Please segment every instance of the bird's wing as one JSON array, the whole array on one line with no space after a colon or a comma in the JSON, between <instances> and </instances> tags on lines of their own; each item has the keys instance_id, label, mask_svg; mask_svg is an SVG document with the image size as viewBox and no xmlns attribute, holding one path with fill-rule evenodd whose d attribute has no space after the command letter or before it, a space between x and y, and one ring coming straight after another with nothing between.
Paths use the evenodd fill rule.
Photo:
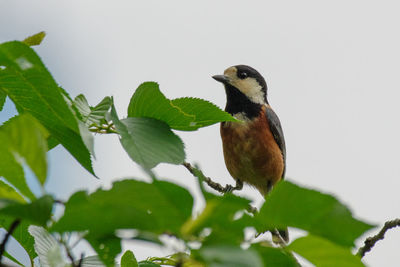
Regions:
<instances>
[{"instance_id":1,"label":"bird's wing","mask_svg":"<svg viewBox=\"0 0 400 267\"><path fill-rule=\"evenodd\" d=\"M274 138L280 149L282 153L284 164L284 168L282 176L282 178L284 178L286 169L286 149L284 137L283 132L280 121L278 117L274 111L271 108L267 107L265 113L266 111L266 116L268 120L271 132L272 132Z\"/></svg>"}]
</instances>

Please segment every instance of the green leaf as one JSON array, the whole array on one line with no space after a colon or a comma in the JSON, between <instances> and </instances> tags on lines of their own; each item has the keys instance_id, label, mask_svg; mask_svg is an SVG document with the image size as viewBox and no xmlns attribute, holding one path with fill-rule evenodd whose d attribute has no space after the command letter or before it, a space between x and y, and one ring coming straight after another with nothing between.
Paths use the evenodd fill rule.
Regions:
<instances>
[{"instance_id":1,"label":"green leaf","mask_svg":"<svg viewBox=\"0 0 400 267\"><path fill-rule=\"evenodd\" d=\"M307 236L295 240L286 248L292 250L308 260L316 266L328 266L355 267L364 266L359 257L352 254L350 248L337 245L325 239L319 237L313 236Z\"/></svg>"},{"instance_id":2,"label":"green leaf","mask_svg":"<svg viewBox=\"0 0 400 267\"><path fill-rule=\"evenodd\" d=\"M22 204L16 201L11 200L7 199L0 199L0 215L3 215L30 221L31 223L39 225L46 226L47 221L50 219L52 210L53 200L51 196L46 195L36 200L31 203L26 204Z\"/></svg>"},{"instance_id":3,"label":"green leaf","mask_svg":"<svg viewBox=\"0 0 400 267\"><path fill-rule=\"evenodd\" d=\"M157 83L153 82L145 82L138 87L131 99L128 109L128 117L147 117L157 119L163 121L169 125L172 129L188 131L196 130L201 127L207 126L222 121L237 121L227 113L223 111L213 104L204 100L193 98L180 98L171 101L162 94Z\"/></svg>"},{"instance_id":4,"label":"green leaf","mask_svg":"<svg viewBox=\"0 0 400 267\"><path fill-rule=\"evenodd\" d=\"M182 140L170 130L170 128L164 122L149 118L130 118L119 120L113 105L111 112L111 116L117 131L121 137L120 141L123 147L132 160L136 162L145 168L150 169L162 162L176 164L181 164L185 158L184 146Z\"/></svg>"},{"instance_id":5,"label":"green leaf","mask_svg":"<svg viewBox=\"0 0 400 267\"><path fill-rule=\"evenodd\" d=\"M65 262L62 255L60 246L56 239L47 232L44 228L36 226L29 226L29 233L34 237L35 243L34 247L38 255L41 266L56 267L63 267L71 266Z\"/></svg>"},{"instance_id":6,"label":"green leaf","mask_svg":"<svg viewBox=\"0 0 400 267\"><path fill-rule=\"evenodd\" d=\"M0 88L0 110L1 112L3 108L5 103L6 99L7 96L5 92L3 92ZM1 71L1 65L0 67L0 73Z\"/></svg>"},{"instance_id":7,"label":"green leaf","mask_svg":"<svg viewBox=\"0 0 400 267\"><path fill-rule=\"evenodd\" d=\"M81 138L77 120L67 104L61 90L34 51L29 47L21 42L15 41L0 44L0 66L6 67L0 73L0 89L4 91L15 104L19 112L30 112L50 133L56 139L76 158L78 162L90 172L94 175L91 162L90 154Z\"/></svg>"},{"instance_id":8,"label":"green leaf","mask_svg":"<svg viewBox=\"0 0 400 267\"><path fill-rule=\"evenodd\" d=\"M0 180L0 199L2 198L11 199L21 203L25 203L26 202L24 198L18 193L16 192L14 188L13 188L7 184Z\"/></svg>"},{"instance_id":9,"label":"green leaf","mask_svg":"<svg viewBox=\"0 0 400 267\"><path fill-rule=\"evenodd\" d=\"M365 232L373 227L373 226L353 218L349 209L338 201L333 196L321 193L317 191L303 188L287 181L281 181L266 198L266 201L255 219L259 223L258 230L263 231L274 228L283 228L287 226L299 228L308 231L312 234L327 238L332 241L345 246L353 246L354 240Z\"/></svg>"},{"instance_id":10,"label":"green leaf","mask_svg":"<svg viewBox=\"0 0 400 267\"><path fill-rule=\"evenodd\" d=\"M26 162L35 174L41 184L43 185L46 179L47 173L47 164L46 157L48 132L36 119L29 114L22 114L11 119L0 128L0 138L8 141L3 141L3 144L8 143L9 150L14 154L18 154L19 157L24 158Z\"/></svg>"},{"instance_id":11,"label":"green leaf","mask_svg":"<svg viewBox=\"0 0 400 267\"><path fill-rule=\"evenodd\" d=\"M203 244L209 245L212 244L234 244L238 245L242 243L244 239L244 228L248 227L247 221L240 219L234 217L239 212L243 213L245 209L249 207L250 200L238 197L232 194L228 194L221 197L216 196L208 198L204 210L195 218L188 221L182 226L181 231L186 240L190 240L192 235L201 236L204 229L211 229L211 234L204 238ZM242 216L249 216L245 214Z\"/></svg>"},{"instance_id":12,"label":"green leaf","mask_svg":"<svg viewBox=\"0 0 400 267\"><path fill-rule=\"evenodd\" d=\"M115 264L115 258L121 251L121 240L112 234L102 235L96 235L96 233L90 233L84 237L90 243L93 248L98 254L99 259L108 267L113 267Z\"/></svg>"},{"instance_id":13,"label":"green leaf","mask_svg":"<svg viewBox=\"0 0 400 267\"><path fill-rule=\"evenodd\" d=\"M22 41L24 43L29 46L33 46L40 45L46 35L47 34L43 31L28 37Z\"/></svg>"},{"instance_id":14,"label":"green leaf","mask_svg":"<svg viewBox=\"0 0 400 267\"><path fill-rule=\"evenodd\" d=\"M23 264L19 262L16 258L11 255L6 251L4 251L4 256L15 263L21 266L23 266Z\"/></svg>"},{"instance_id":15,"label":"green leaf","mask_svg":"<svg viewBox=\"0 0 400 267\"><path fill-rule=\"evenodd\" d=\"M85 257L82 261L81 267L101 267L105 266L102 262L98 257L99 256L88 256L90 257ZM74 263L76 263L76 264L80 261Z\"/></svg>"},{"instance_id":16,"label":"green leaf","mask_svg":"<svg viewBox=\"0 0 400 267\"><path fill-rule=\"evenodd\" d=\"M27 184L24 176L24 172L22 167L16 160L14 156L11 152L9 148L9 144L8 139L4 134L0 134L0 176L4 177L5 179L17 189L18 189L21 194L30 199L35 199L34 195L31 191Z\"/></svg>"},{"instance_id":17,"label":"green leaf","mask_svg":"<svg viewBox=\"0 0 400 267\"><path fill-rule=\"evenodd\" d=\"M154 262L146 261L142 261L140 262L139 262L138 266L141 267L161 267L161 265L153 263Z\"/></svg>"},{"instance_id":18,"label":"green leaf","mask_svg":"<svg viewBox=\"0 0 400 267\"><path fill-rule=\"evenodd\" d=\"M287 252L282 249L273 247L269 247L263 246L259 244L254 244L250 247L257 251L262 258L263 262L264 262L264 266L273 267L279 267L283 266L288 267L301 267L301 266L297 261L293 255L291 255Z\"/></svg>"},{"instance_id":19,"label":"green leaf","mask_svg":"<svg viewBox=\"0 0 400 267\"><path fill-rule=\"evenodd\" d=\"M229 267L233 266L238 267L264 267L261 257L254 249L243 250L239 247L227 246L205 246L195 252L198 256L197 257L203 261L208 267Z\"/></svg>"},{"instance_id":20,"label":"green leaf","mask_svg":"<svg viewBox=\"0 0 400 267\"><path fill-rule=\"evenodd\" d=\"M37 255L34 248L34 240L32 236L28 233L28 228L31 224L30 222L22 220L20 224L17 227L12 234L13 238L18 241L18 242L25 250L29 256L32 261ZM15 219L11 217L2 215L0 218L0 227L5 228L3 229L8 230Z\"/></svg>"},{"instance_id":21,"label":"green leaf","mask_svg":"<svg viewBox=\"0 0 400 267\"><path fill-rule=\"evenodd\" d=\"M99 104L94 107L90 107L84 95L80 94L82 95L79 95L75 98L74 103L78 110L82 116L82 120L86 125L90 127L90 126L95 125L100 126L105 119L105 116L107 112L110 108L112 103L112 101L110 97L105 97Z\"/></svg>"},{"instance_id":22,"label":"green leaf","mask_svg":"<svg viewBox=\"0 0 400 267\"><path fill-rule=\"evenodd\" d=\"M219 122L228 121L238 121L228 113L222 110L219 107L212 103L208 101L202 99L189 97L185 97L181 98L173 99L171 102L173 106L178 107L182 111L187 114L194 115L195 119L196 127L198 128L208 126Z\"/></svg>"},{"instance_id":23,"label":"green leaf","mask_svg":"<svg viewBox=\"0 0 400 267\"><path fill-rule=\"evenodd\" d=\"M137 261L132 251L128 250L123 254L123 255L121 259L121 267L137 267L139 266Z\"/></svg>"},{"instance_id":24,"label":"green leaf","mask_svg":"<svg viewBox=\"0 0 400 267\"><path fill-rule=\"evenodd\" d=\"M152 183L148 183L132 180L125 180L123 181L115 182L110 190L104 190L100 189L89 195L84 192L78 192L71 196L65 206L65 212L62 218L52 226L51 231L63 232L66 231L80 231L89 230L90 234L100 236L114 233L116 229L133 229L149 231L156 233L162 233L169 232L178 234L180 227L191 215L193 203L193 198L187 190L177 185L168 182L156 181ZM96 222L95 226L92 222Z\"/></svg>"}]
</instances>

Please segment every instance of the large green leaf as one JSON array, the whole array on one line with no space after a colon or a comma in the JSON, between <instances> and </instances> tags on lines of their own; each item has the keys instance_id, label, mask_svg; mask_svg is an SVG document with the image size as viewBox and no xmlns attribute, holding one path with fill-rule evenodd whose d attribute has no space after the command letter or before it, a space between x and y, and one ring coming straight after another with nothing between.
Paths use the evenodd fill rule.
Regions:
<instances>
[{"instance_id":1,"label":"large green leaf","mask_svg":"<svg viewBox=\"0 0 400 267\"><path fill-rule=\"evenodd\" d=\"M221 197L217 196L212 197L208 196L206 205L203 211L197 216L195 218L188 221L182 226L181 230L182 234L186 239L190 240L192 236L201 236L204 229L210 229L212 233L208 236L203 238L203 244L207 245L216 244L231 244L240 245L244 240L244 228L249 226L246 221L235 217L240 212L244 212L249 206L250 201L246 199L238 197L232 194L228 194ZM242 216L249 216L245 214Z\"/></svg>"},{"instance_id":2,"label":"large green leaf","mask_svg":"<svg viewBox=\"0 0 400 267\"><path fill-rule=\"evenodd\" d=\"M3 215L28 221L34 224L45 226L48 220L50 219L52 210L53 200L51 196L46 195L32 202L33 203L22 204L16 201L8 199L0 199L0 215Z\"/></svg>"},{"instance_id":3,"label":"large green leaf","mask_svg":"<svg viewBox=\"0 0 400 267\"><path fill-rule=\"evenodd\" d=\"M121 259L121 267L137 267L139 266L137 261L132 251L128 250L123 254L123 255Z\"/></svg>"},{"instance_id":4,"label":"large green leaf","mask_svg":"<svg viewBox=\"0 0 400 267\"><path fill-rule=\"evenodd\" d=\"M23 169L21 165L17 162L14 156L10 151L9 146L8 138L5 134L0 134L0 176L4 177L8 182L18 189L21 194L30 199L35 199L34 195L31 191L26 182Z\"/></svg>"},{"instance_id":5,"label":"large green leaf","mask_svg":"<svg viewBox=\"0 0 400 267\"><path fill-rule=\"evenodd\" d=\"M15 191L16 190L4 182L0 180L0 199L5 198L7 199L11 199L21 203L25 203L26 202L24 198L18 193Z\"/></svg>"},{"instance_id":6,"label":"large green leaf","mask_svg":"<svg viewBox=\"0 0 400 267\"><path fill-rule=\"evenodd\" d=\"M2 126L0 128L0 139L7 140L2 142L3 145L8 144L9 151L14 154L18 154L19 157L24 158L26 162L33 171L41 184L43 185L46 179L47 173L47 164L46 157L48 132L36 119L29 114L22 114L11 119Z\"/></svg>"},{"instance_id":7,"label":"large green leaf","mask_svg":"<svg viewBox=\"0 0 400 267\"><path fill-rule=\"evenodd\" d=\"M338 266L343 267L360 267L365 265L361 261L360 257L352 254L350 248L341 246L333 243L325 239L319 237L313 236L307 236L294 240L288 247L288 249L292 250L308 260L316 266L330 266L334 267Z\"/></svg>"},{"instance_id":8,"label":"large green leaf","mask_svg":"<svg viewBox=\"0 0 400 267\"><path fill-rule=\"evenodd\" d=\"M22 220L20 224L17 227L12 234L13 238L18 241L18 242L25 250L29 256L32 261L37 255L34 248L34 240L32 236L28 233L28 227L32 224L28 221L26 221ZM11 217L2 215L1 217L0 215L0 227L5 228L3 229L8 230L15 219Z\"/></svg>"},{"instance_id":9,"label":"large green leaf","mask_svg":"<svg viewBox=\"0 0 400 267\"><path fill-rule=\"evenodd\" d=\"M128 117L147 117L156 119L166 122L172 129L190 131L222 121L237 121L227 113L223 111L213 104L204 100L192 98L180 98L171 101L162 94L157 83L153 82L145 82L138 87L131 99L128 109Z\"/></svg>"},{"instance_id":10,"label":"large green leaf","mask_svg":"<svg viewBox=\"0 0 400 267\"><path fill-rule=\"evenodd\" d=\"M61 232L68 231L80 231L89 230L90 234L98 236L114 233L115 229L131 229L146 230L158 233L162 233L169 232L178 234L181 226L190 216L192 211L193 199L189 192L185 189L172 183L159 181L148 183L132 180L126 180L115 182L110 190L104 190L100 189L89 195L85 192L78 192L71 196L65 206L65 212L63 216L50 230Z\"/></svg>"},{"instance_id":11,"label":"large green leaf","mask_svg":"<svg viewBox=\"0 0 400 267\"><path fill-rule=\"evenodd\" d=\"M115 266L115 258L121 251L121 240L113 234L109 234L103 235L105 234L96 235L96 233L90 233L84 237L89 242L92 247L97 253L99 258L107 267L111 267Z\"/></svg>"},{"instance_id":12,"label":"large green leaf","mask_svg":"<svg viewBox=\"0 0 400 267\"><path fill-rule=\"evenodd\" d=\"M0 110L1 112L3 108L6 100L7 94L6 96L5 92L2 91L0 87ZM0 74L2 70L1 67L0 65L0 67Z\"/></svg>"},{"instance_id":13,"label":"large green leaf","mask_svg":"<svg viewBox=\"0 0 400 267\"><path fill-rule=\"evenodd\" d=\"M252 249L244 250L239 247L229 246L204 246L200 249L198 251L194 251L195 256L207 265L205 266L212 267L233 267L231 266L240 267L263 267L264 265L259 253Z\"/></svg>"},{"instance_id":14,"label":"large green leaf","mask_svg":"<svg viewBox=\"0 0 400 267\"><path fill-rule=\"evenodd\" d=\"M46 267L67 267L71 265L67 264L63 258L60 246L56 239L47 232L44 228L36 226L29 226L29 232L34 238L35 242L34 246L36 251L38 255L41 266Z\"/></svg>"},{"instance_id":15,"label":"large green leaf","mask_svg":"<svg viewBox=\"0 0 400 267\"><path fill-rule=\"evenodd\" d=\"M180 138L171 131L167 124L161 121L149 118L128 118L121 120L118 119L114 106L113 105L111 112L111 116L117 131L121 137L120 141L125 150L131 158L133 160L145 168L150 169L162 162L175 164L179 164L183 162L185 158L184 145Z\"/></svg>"},{"instance_id":16,"label":"large green leaf","mask_svg":"<svg viewBox=\"0 0 400 267\"><path fill-rule=\"evenodd\" d=\"M262 231L273 228L283 228L287 226L294 227L309 231L312 234L324 237L332 241L345 246L353 246L354 240L366 231L374 226L353 218L350 210L331 195L324 194L317 191L300 187L287 181L283 181L277 185L271 193L266 197L266 201L256 218L257 223L259 224L258 229Z\"/></svg>"},{"instance_id":17,"label":"large green leaf","mask_svg":"<svg viewBox=\"0 0 400 267\"><path fill-rule=\"evenodd\" d=\"M183 98L179 98L171 100L172 105L179 108L182 111L187 114L194 115L196 120L192 122L190 126L199 128L211 125L219 122L226 121L238 121L228 113L222 110L219 107L212 103L208 101L197 98L185 97Z\"/></svg>"},{"instance_id":18,"label":"large green leaf","mask_svg":"<svg viewBox=\"0 0 400 267\"><path fill-rule=\"evenodd\" d=\"M90 154L81 138L77 120L65 101L60 89L35 52L29 47L21 42L15 41L0 44L0 65L3 69L0 72L0 90L4 91L15 104L19 112L29 112L45 126L52 135L77 159L80 164L93 174Z\"/></svg>"},{"instance_id":19,"label":"large green leaf","mask_svg":"<svg viewBox=\"0 0 400 267\"><path fill-rule=\"evenodd\" d=\"M269 247L263 246L259 244L254 244L250 247L257 251L262 258L263 262L264 262L264 266L273 267L279 267L283 266L288 267L301 267L301 266L297 261L294 256L282 249L273 247Z\"/></svg>"}]
</instances>

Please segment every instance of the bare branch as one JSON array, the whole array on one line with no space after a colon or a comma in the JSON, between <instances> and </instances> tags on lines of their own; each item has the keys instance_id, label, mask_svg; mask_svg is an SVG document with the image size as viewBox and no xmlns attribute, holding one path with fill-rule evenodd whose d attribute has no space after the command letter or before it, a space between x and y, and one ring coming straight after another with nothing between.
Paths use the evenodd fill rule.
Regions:
<instances>
[{"instance_id":1,"label":"bare branch","mask_svg":"<svg viewBox=\"0 0 400 267\"><path fill-rule=\"evenodd\" d=\"M193 167L190 163L186 162L185 161L182 165L193 175L198 178L207 183L210 187L219 192L223 194L227 193L232 192L235 190L241 190L243 186L243 184L239 181L238 180L236 186L228 185L225 186L225 187L218 183L213 181L211 178L205 176L200 170L195 167Z\"/></svg>"},{"instance_id":2,"label":"bare branch","mask_svg":"<svg viewBox=\"0 0 400 267\"><path fill-rule=\"evenodd\" d=\"M381 229L377 235L370 237L367 238L364 242L364 246L359 249L357 253L361 258L364 257L365 254L370 251L377 242L377 241L385 239L384 238L384 234L385 236L386 231L392 228L400 226L400 218L398 218L393 220L385 222L385 223L382 229Z\"/></svg>"},{"instance_id":3,"label":"bare branch","mask_svg":"<svg viewBox=\"0 0 400 267\"><path fill-rule=\"evenodd\" d=\"M18 226L19 225L21 221L20 219L15 219L17 220L14 220L10 226L10 227L7 232L1 244L0 245L0 266L6 266L1 263L2 261L3 253L4 255L6 245L9 239L9 238Z\"/></svg>"}]
</instances>

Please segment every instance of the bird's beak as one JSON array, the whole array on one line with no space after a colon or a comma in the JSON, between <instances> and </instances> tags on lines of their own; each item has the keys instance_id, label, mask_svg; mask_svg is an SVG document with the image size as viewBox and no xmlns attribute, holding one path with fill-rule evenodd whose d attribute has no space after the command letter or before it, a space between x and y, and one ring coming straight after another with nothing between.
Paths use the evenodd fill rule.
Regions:
<instances>
[{"instance_id":1,"label":"bird's beak","mask_svg":"<svg viewBox=\"0 0 400 267\"><path fill-rule=\"evenodd\" d=\"M229 83L229 79L230 81L229 77L228 77L224 75L215 75L213 76L212 77L212 78L219 82L224 83L222 84L226 84Z\"/></svg>"}]
</instances>

